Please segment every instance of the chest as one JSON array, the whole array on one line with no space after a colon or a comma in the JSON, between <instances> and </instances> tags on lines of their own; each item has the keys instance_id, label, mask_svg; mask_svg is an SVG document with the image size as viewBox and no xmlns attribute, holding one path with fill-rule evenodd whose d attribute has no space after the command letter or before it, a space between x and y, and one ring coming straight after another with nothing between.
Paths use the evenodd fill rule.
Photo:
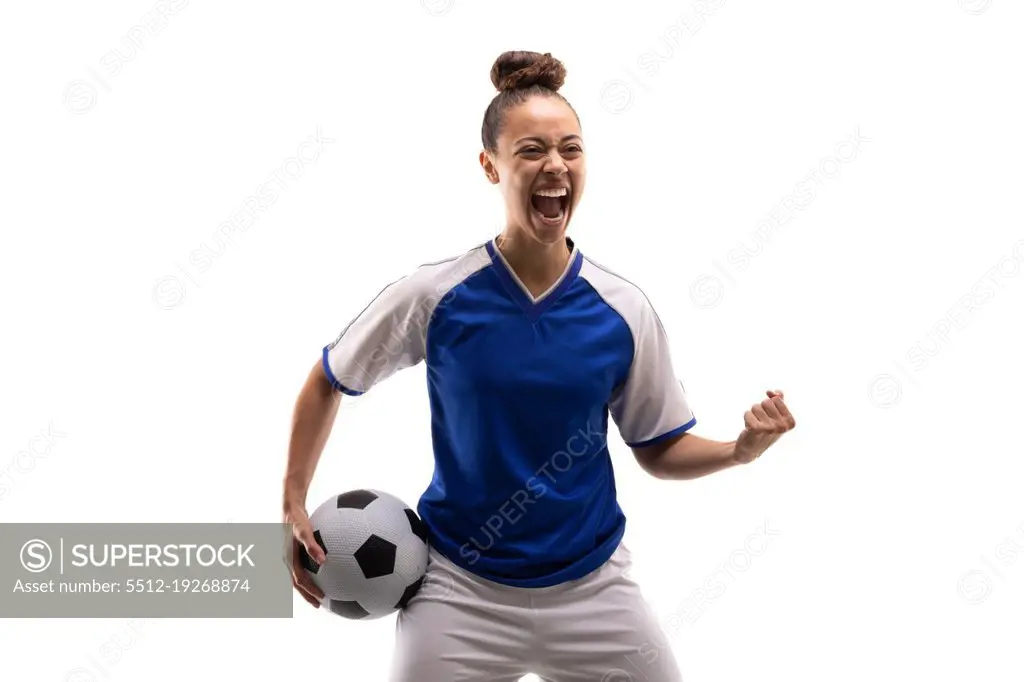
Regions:
<instances>
[{"instance_id":1,"label":"chest","mask_svg":"<svg viewBox=\"0 0 1024 682\"><path fill-rule=\"evenodd\" d=\"M607 402L614 388L625 380L631 365L634 345L631 333L620 317L599 299L583 294L576 296L566 295L537 318L526 315L520 307L500 297L483 300L463 300L460 305L452 305L430 328L427 340L427 363L431 378L446 390L461 393L506 396L517 401L535 398L546 403L559 402L593 405Z\"/></svg>"}]
</instances>

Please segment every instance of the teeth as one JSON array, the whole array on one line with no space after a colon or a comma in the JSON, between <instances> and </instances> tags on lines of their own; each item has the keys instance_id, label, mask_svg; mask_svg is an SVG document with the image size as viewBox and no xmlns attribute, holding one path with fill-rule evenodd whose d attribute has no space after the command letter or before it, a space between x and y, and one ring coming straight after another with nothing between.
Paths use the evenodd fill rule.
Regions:
<instances>
[{"instance_id":1,"label":"teeth","mask_svg":"<svg viewBox=\"0 0 1024 682\"><path fill-rule=\"evenodd\" d=\"M567 195L567 189L563 187L564 188L539 190L533 194L541 196L550 197L562 197Z\"/></svg>"}]
</instances>

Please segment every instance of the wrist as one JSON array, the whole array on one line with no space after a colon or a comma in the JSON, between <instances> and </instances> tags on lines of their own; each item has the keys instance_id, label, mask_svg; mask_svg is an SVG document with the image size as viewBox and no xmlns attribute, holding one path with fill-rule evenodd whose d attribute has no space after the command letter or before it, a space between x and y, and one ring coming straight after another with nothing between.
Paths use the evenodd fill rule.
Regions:
<instances>
[{"instance_id":1,"label":"wrist","mask_svg":"<svg viewBox=\"0 0 1024 682\"><path fill-rule=\"evenodd\" d=\"M727 443L726 446L727 455L730 465L736 465L745 464L747 460L744 460L741 452L738 447L738 443L734 440Z\"/></svg>"},{"instance_id":2,"label":"wrist","mask_svg":"<svg viewBox=\"0 0 1024 682\"><path fill-rule=\"evenodd\" d=\"M306 491L302 490L286 489L283 496L282 507L284 514L288 516L297 511L305 513L306 505Z\"/></svg>"}]
</instances>

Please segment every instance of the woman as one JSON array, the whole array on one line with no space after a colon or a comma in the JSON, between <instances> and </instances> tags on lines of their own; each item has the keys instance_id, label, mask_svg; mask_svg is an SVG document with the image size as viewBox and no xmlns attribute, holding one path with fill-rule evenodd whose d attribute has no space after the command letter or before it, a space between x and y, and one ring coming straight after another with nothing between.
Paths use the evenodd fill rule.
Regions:
<instances>
[{"instance_id":1,"label":"woman","mask_svg":"<svg viewBox=\"0 0 1024 682\"><path fill-rule=\"evenodd\" d=\"M565 67L549 54L506 52L493 65L490 78L499 91L483 116L481 165L488 180L504 193L507 225L500 236L448 260L423 266L385 288L324 350L297 402L285 487L285 521L294 524L295 539L318 561L325 560L312 535L305 506L307 488L336 414L339 394L358 395L402 368L426 361L435 463L434 476L417 507L429 529L430 555L424 587L398 615L392 675L394 682L513 681L531 672L550 682L680 681L677 664L637 585L627 577L631 554L621 543L626 520L618 505L606 434L609 414L642 468L660 479L689 479L753 460L795 423L777 391L745 413L745 428L735 442L716 442L691 434L695 420L670 359L668 339L654 310L639 288L584 257L566 231L586 185L585 153L579 119L558 91L564 81ZM294 585L313 606L323 596L296 563Z\"/></svg>"}]
</instances>

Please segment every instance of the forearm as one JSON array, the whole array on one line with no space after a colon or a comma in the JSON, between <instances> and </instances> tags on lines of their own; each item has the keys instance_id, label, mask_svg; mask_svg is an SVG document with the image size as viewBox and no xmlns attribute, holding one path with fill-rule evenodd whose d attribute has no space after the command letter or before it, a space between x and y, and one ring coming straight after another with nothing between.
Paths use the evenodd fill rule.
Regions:
<instances>
[{"instance_id":1,"label":"forearm","mask_svg":"<svg viewBox=\"0 0 1024 682\"><path fill-rule=\"evenodd\" d=\"M286 511L291 506L305 507L307 493L320 457L331 431L339 405L340 396L324 377L322 369L314 366L297 400L293 415L286 470L284 478L283 503Z\"/></svg>"},{"instance_id":2,"label":"forearm","mask_svg":"<svg viewBox=\"0 0 1024 682\"><path fill-rule=\"evenodd\" d=\"M637 453L637 459L646 471L657 478L668 480L687 480L702 477L731 467L739 463L733 456L735 451L735 441L724 442L706 439L688 432L666 447Z\"/></svg>"}]
</instances>

